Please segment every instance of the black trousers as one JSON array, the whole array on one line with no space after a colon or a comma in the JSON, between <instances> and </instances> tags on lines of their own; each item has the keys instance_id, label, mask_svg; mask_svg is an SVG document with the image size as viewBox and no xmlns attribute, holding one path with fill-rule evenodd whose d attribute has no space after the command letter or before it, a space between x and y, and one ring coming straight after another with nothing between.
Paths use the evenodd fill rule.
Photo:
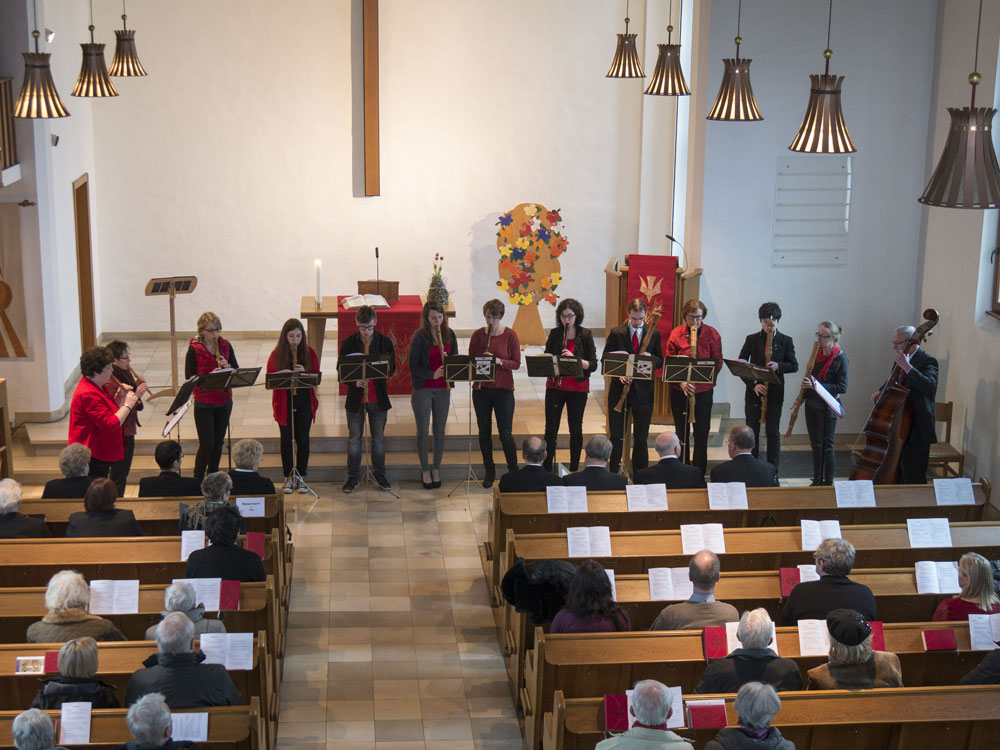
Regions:
<instances>
[{"instance_id":1,"label":"black trousers","mask_svg":"<svg viewBox=\"0 0 1000 750\"><path fill-rule=\"evenodd\" d=\"M637 470L648 467L648 436L653 407L652 403L640 403L633 392L629 392L626 407L620 412L614 411L614 406L617 401L609 398L608 415L610 437L612 448L609 464L609 471L614 474L619 473L623 453L626 410L631 413L633 429L633 441L631 459L633 476Z\"/></svg>"},{"instance_id":2,"label":"black trousers","mask_svg":"<svg viewBox=\"0 0 1000 750\"><path fill-rule=\"evenodd\" d=\"M833 448L837 417L823 402L815 406L811 401L807 400L804 405L807 430L809 435L813 459L813 484L832 485L835 466L834 452Z\"/></svg>"},{"instance_id":3,"label":"black trousers","mask_svg":"<svg viewBox=\"0 0 1000 750\"><path fill-rule=\"evenodd\" d=\"M900 457L900 472L899 483L904 484L926 484L929 464L929 456L930 444L920 438L912 432L908 440L902 447Z\"/></svg>"},{"instance_id":4,"label":"black trousers","mask_svg":"<svg viewBox=\"0 0 1000 750\"><path fill-rule=\"evenodd\" d=\"M135 435L124 436L124 456L121 461L115 462L111 465L109 476L112 481L116 484L119 498L123 497L128 476L133 459L135 444Z\"/></svg>"},{"instance_id":5,"label":"black trousers","mask_svg":"<svg viewBox=\"0 0 1000 750\"><path fill-rule=\"evenodd\" d=\"M766 415L765 433L767 440L766 461L779 468L781 441L780 430L780 422L783 403L783 399L769 394ZM745 399L745 407L746 423L753 431L755 439L755 444L751 455L759 459L760 433L761 401L759 397L754 396L753 400L749 398Z\"/></svg>"},{"instance_id":6,"label":"black trousers","mask_svg":"<svg viewBox=\"0 0 1000 750\"><path fill-rule=\"evenodd\" d=\"M286 425L279 425L280 447L283 471L283 476L288 477L291 473L293 462L292 435L292 406L294 401L294 438L297 450L294 463L299 474L303 476L307 475L310 452L310 434L312 419L310 394L308 389L303 391L297 391L294 398L286 398Z\"/></svg>"},{"instance_id":7,"label":"black trousers","mask_svg":"<svg viewBox=\"0 0 1000 750\"><path fill-rule=\"evenodd\" d=\"M707 473L707 443L710 426L714 388L696 394L694 411L695 421L689 439L693 447L690 464L699 468L703 474ZM669 391L670 400L676 433L681 441L683 441L687 424L688 397L678 389L671 387Z\"/></svg>"},{"instance_id":8,"label":"black trousers","mask_svg":"<svg viewBox=\"0 0 1000 750\"><path fill-rule=\"evenodd\" d=\"M231 400L221 405L204 405L196 403L194 409L194 419L199 442L199 446L195 460L194 477L200 481L204 478L206 473L218 472L222 451L233 405Z\"/></svg>"},{"instance_id":9,"label":"black trousers","mask_svg":"<svg viewBox=\"0 0 1000 750\"><path fill-rule=\"evenodd\" d=\"M512 433L512 424L515 405L514 391L502 388L485 387L472 390L472 401L477 420L479 444L485 469L494 469L492 431L493 415L495 415L499 437L509 472L518 468L517 452Z\"/></svg>"},{"instance_id":10,"label":"black trousers","mask_svg":"<svg viewBox=\"0 0 1000 750\"><path fill-rule=\"evenodd\" d=\"M108 478L114 462L101 461L92 457L89 463L89 475L92 479L103 478Z\"/></svg>"},{"instance_id":11,"label":"black trousers","mask_svg":"<svg viewBox=\"0 0 1000 750\"><path fill-rule=\"evenodd\" d=\"M578 471L583 444L582 421L589 393L583 392L565 391L554 388L547 388L545 394L545 438L548 453L543 465L547 471L551 471L556 451L558 432L564 406L567 410L567 417L570 436L570 472Z\"/></svg>"}]
</instances>

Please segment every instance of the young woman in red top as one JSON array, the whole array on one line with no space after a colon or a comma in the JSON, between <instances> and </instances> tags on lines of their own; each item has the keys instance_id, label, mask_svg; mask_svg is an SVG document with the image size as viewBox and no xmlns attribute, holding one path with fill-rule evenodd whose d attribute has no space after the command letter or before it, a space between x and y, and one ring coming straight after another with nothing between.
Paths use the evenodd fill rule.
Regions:
<instances>
[{"instance_id":1,"label":"young woman in red top","mask_svg":"<svg viewBox=\"0 0 1000 750\"><path fill-rule=\"evenodd\" d=\"M108 477L112 464L124 458L124 445L122 424L135 408L141 395L145 392L145 385L126 393L121 405L116 404L107 394L103 387L111 380L113 355L106 347L95 347L84 352L80 359L81 377L71 401L68 444L81 443L91 450L90 477Z\"/></svg>"},{"instance_id":2,"label":"young woman in red top","mask_svg":"<svg viewBox=\"0 0 1000 750\"><path fill-rule=\"evenodd\" d=\"M943 600L937 607L932 617L933 621L968 621L969 614L992 614L1000 612L1000 600L996 592L992 571L989 561L978 553L970 552L961 556L959 564L959 583L962 588L959 596Z\"/></svg>"},{"instance_id":3,"label":"young woman in red top","mask_svg":"<svg viewBox=\"0 0 1000 750\"><path fill-rule=\"evenodd\" d=\"M113 358L112 377L104 387L116 404L121 405L127 392L142 387L144 393L147 389L145 379L135 374L131 367L131 358L128 344L117 339L107 344ZM110 479L115 483L119 497L124 496L125 488L133 457L137 427L141 426L138 420L138 412L144 408L140 397L135 408L123 422L122 427L124 442L124 458L111 467Z\"/></svg>"},{"instance_id":4,"label":"young woman in red top","mask_svg":"<svg viewBox=\"0 0 1000 750\"><path fill-rule=\"evenodd\" d=\"M281 457L285 481L283 491L287 495L296 490L303 494L307 491L303 478L307 475L310 450L310 432L318 407L318 400L313 389L298 389L290 400L288 390L272 390L272 403L274 419L279 424ZM303 324L295 318L286 321L281 330L277 345L268 358L266 372L319 372L319 361L315 350L306 343ZM292 475L293 456L292 445L292 423L294 421L294 437L297 448L295 467L300 477L297 482ZM294 406L294 420L291 417Z\"/></svg>"},{"instance_id":5,"label":"young woman in red top","mask_svg":"<svg viewBox=\"0 0 1000 750\"><path fill-rule=\"evenodd\" d=\"M232 409L232 393L230 389L222 390L202 391L200 383L194 389L194 419L199 441L193 476L200 481L206 474L218 471L224 441ZM234 351L229 341L221 337L221 320L212 312L205 312L199 318L197 324L198 336L190 340L185 362L185 378L189 379L196 374L203 375L220 369L239 368Z\"/></svg>"},{"instance_id":6,"label":"young woman in red top","mask_svg":"<svg viewBox=\"0 0 1000 750\"><path fill-rule=\"evenodd\" d=\"M421 466L421 481L425 489L440 487L441 483L439 471L443 456L446 423L450 406L450 384L444 378L443 357L457 353L457 339L454 333L448 326L443 306L437 301L428 301L423 306L421 327L413 334L410 346L409 367L411 374L411 405L416 423L418 456ZM434 444L432 464L428 464L428 436L432 415Z\"/></svg>"}]
</instances>

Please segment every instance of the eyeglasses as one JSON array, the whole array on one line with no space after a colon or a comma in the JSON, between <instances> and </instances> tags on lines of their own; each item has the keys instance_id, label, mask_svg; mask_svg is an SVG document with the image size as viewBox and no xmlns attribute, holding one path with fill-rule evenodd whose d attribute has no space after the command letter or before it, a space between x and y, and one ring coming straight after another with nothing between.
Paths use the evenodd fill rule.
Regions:
<instances>
[{"instance_id":1,"label":"eyeglasses","mask_svg":"<svg viewBox=\"0 0 1000 750\"><path fill-rule=\"evenodd\" d=\"M576 317L575 313L571 312L564 312L560 315L560 319L565 320L571 320Z\"/></svg>"},{"instance_id":2,"label":"eyeglasses","mask_svg":"<svg viewBox=\"0 0 1000 750\"><path fill-rule=\"evenodd\" d=\"M832 338L832 335L828 334L823 334L817 333L815 338L822 340L826 340Z\"/></svg>"},{"instance_id":3,"label":"eyeglasses","mask_svg":"<svg viewBox=\"0 0 1000 750\"><path fill-rule=\"evenodd\" d=\"M689 314L686 316L686 320L691 321L700 321L704 319L703 315Z\"/></svg>"},{"instance_id":4,"label":"eyeglasses","mask_svg":"<svg viewBox=\"0 0 1000 750\"><path fill-rule=\"evenodd\" d=\"M360 325L359 324L358 329L364 331L372 331L376 328L375 324L370 324L372 325Z\"/></svg>"},{"instance_id":5,"label":"eyeglasses","mask_svg":"<svg viewBox=\"0 0 1000 750\"><path fill-rule=\"evenodd\" d=\"M204 329L201 329L203 333L217 333L221 332L222 328L208 328Z\"/></svg>"}]
</instances>

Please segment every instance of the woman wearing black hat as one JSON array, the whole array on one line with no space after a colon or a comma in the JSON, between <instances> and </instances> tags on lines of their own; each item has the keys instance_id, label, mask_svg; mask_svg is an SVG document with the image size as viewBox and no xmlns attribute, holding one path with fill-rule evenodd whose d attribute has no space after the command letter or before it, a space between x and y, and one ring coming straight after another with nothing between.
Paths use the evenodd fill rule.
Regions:
<instances>
[{"instance_id":1,"label":"woman wearing black hat","mask_svg":"<svg viewBox=\"0 0 1000 750\"><path fill-rule=\"evenodd\" d=\"M826 616L830 642L829 663L807 671L807 689L847 689L851 690L902 686L900 661L894 653L882 651L873 651L872 646L872 628L861 614L852 609L834 609Z\"/></svg>"}]
</instances>

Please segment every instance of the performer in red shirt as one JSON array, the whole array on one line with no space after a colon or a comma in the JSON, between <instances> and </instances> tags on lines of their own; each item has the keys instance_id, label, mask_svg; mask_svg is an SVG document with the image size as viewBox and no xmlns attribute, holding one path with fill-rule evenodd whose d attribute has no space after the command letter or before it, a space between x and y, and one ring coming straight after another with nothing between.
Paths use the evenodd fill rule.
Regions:
<instances>
[{"instance_id":1,"label":"performer in red shirt","mask_svg":"<svg viewBox=\"0 0 1000 750\"><path fill-rule=\"evenodd\" d=\"M198 384L194 391L194 419L200 445L195 460L194 477L201 481L207 473L218 472L224 442L233 405L231 389L204 391ZM196 374L207 374L218 369L239 368L231 343L221 336L222 325L218 316L211 312L205 312L197 319L198 336L190 340L185 362L185 378L189 379Z\"/></svg>"}]
</instances>

